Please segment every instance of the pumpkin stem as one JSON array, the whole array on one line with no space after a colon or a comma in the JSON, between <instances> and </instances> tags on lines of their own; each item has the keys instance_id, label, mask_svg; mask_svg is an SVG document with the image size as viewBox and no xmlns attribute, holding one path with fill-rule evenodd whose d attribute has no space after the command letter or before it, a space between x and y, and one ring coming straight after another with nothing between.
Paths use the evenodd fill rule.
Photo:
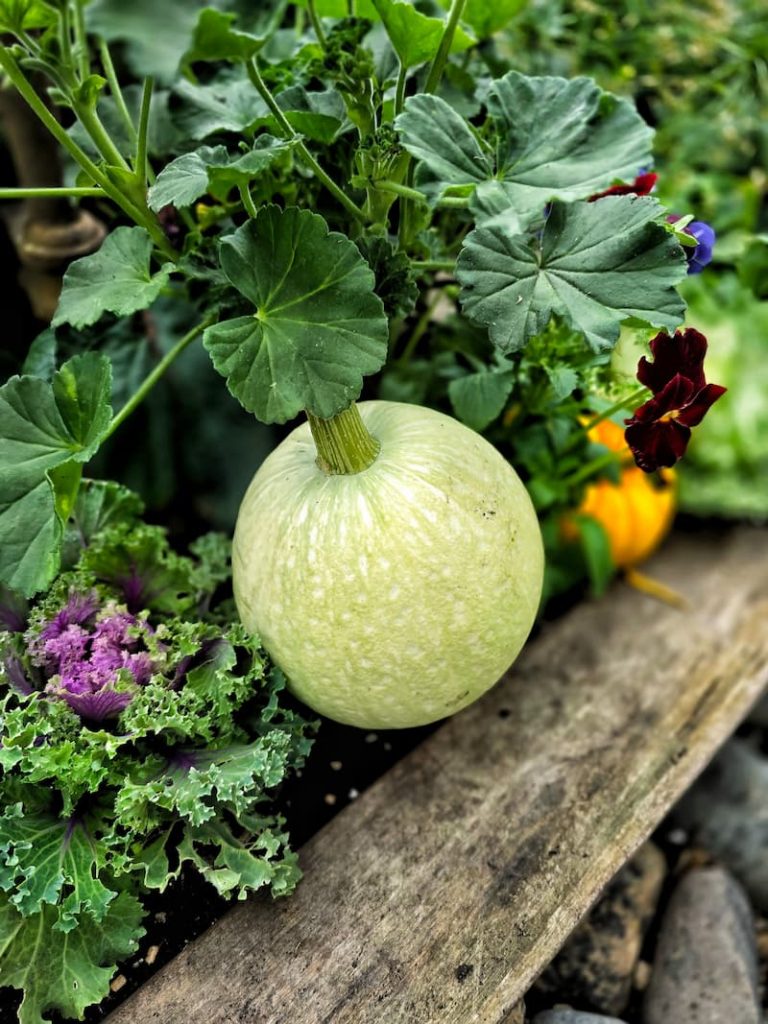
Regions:
<instances>
[{"instance_id":1,"label":"pumpkin stem","mask_svg":"<svg viewBox=\"0 0 768 1024\"><path fill-rule=\"evenodd\" d=\"M683 610L689 609L690 605L687 599L680 593L660 582L635 569L626 569L625 574L625 580L632 587L640 592L645 594L670 606Z\"/></svg>"},{"instance_id":2,"label":"pumpkin stem","mask_svg":"<svg viewBox=\"0 0 768 1024\"><path fill-rule=\"evenodd\" d=\"M318 452L317 464L323 472L329 475L356 474L368 468L375 460L381 448L380 442L370 434L364 424L357 405L353 402L351 406L330 419L321 419L308 412L307 415L310 427Z\"/></svg>"}]
</instances>

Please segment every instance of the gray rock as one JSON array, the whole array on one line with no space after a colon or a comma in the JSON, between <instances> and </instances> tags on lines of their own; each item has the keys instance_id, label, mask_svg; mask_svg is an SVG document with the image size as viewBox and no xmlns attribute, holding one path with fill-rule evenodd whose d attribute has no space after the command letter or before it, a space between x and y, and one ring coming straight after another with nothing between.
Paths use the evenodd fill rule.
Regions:
<instances>
[{"instance_id":1,"label":"gray rock","mask_svg":"<svg viewBox=\"0 0 768 1024\"><path fill-rule=\"evenodd\" d=\"M654 912L666 871L666 862L659 849L648 842L617 875L594 908L574 932L562 950L537 981L536 992L605 1014L619 1015L626 1009L646 927Z\"/></svg>"},{"instance_id":2,"label":"gray rock","mask_svg":"<svg viewBox=\"0 0 768 1024\"><path fill-rule=\"evenodd\" d=\"M537 1015L534 1019L533 1024L624 1024L615 1017L607 1017L563 1007L546 1011Z\"/></svg>"},{"instance_id":3,"label":"gray rock","mask_svg":"<svg viewBox=\"0 0 768 1024\"><path fill-rule=\"evenodd\" d=\"M746 888L754 906L762 911L768 911L768 760L742 740L730 740L707 770L678 805L673 814L673 823L685 829L695 844L703 847L724 863Z\"/></svg>"},{"instance_id":4,"label":"gray rock","mask_svg":"<svg viewBox=\"0 0 768 1024\"><path fill-rule=\"evenodd\" d=\"M761 1024L761 1015L757 991L758 981L757 957L752 916L743 889L725 870L716 867L692 871L684 877L673 894L661 925L652 974L645 998L643 1024Z\"/></svg>"}]
</instances>

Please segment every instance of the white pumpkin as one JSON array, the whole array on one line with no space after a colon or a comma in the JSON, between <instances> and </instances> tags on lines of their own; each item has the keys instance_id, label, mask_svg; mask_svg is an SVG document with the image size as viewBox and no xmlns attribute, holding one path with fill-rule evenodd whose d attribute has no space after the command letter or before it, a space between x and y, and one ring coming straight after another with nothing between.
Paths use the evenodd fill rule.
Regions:
<instances>
[{"instance_id":1,"label":"white pumpkin","mask_svg":"<svg viewBox=\"0 0 768 1024\"><path fill-rule=\"evenodd\" d=\"M366 427L382 446L375 460L361 473L330 475L318 466L318 452L308 423L300 426L262 463L240 507L233 548L234 591L239 613L246 627L260 635L267 650L287 676L292 693L316 711L335 720L365 728L397 728L425 724L460 711L493 685L517 656L533 625L542 588L543 550L538 521L525 488L508 462L482 437L450 417L417 405L366 401L357 406Z\"/></svg>"}]
</instances>

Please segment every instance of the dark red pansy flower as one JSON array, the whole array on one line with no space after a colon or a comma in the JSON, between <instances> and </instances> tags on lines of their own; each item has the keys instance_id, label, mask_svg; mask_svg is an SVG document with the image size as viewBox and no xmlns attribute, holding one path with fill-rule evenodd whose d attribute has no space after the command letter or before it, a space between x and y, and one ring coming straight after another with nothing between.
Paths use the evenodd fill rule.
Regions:
<instances>
[{"instance_id":1,"label":"dark red pansy flower","mask_svg":"<svg viewBox=\"0 0 768 1024\"><path fill-rule=\"evenodd\" d=\"M698 391L706 384L703 365L708 345L706 337L693 328L687 328L683 331L676 331L673 336L661 331L648 343L654 360L651 364L646 357L642 357L638 365L637 374L638 380L656 395L678 374L690 381Z\"/></svg>"},{"instance_id":2,"label":"dark red pansy flower","mask_svg":"<svg viewBox=\"0 0 768 1024\"><path fill-rule=\"evenodd\" d=\"M632 194L642 196L650 194L656 184L659 175L651 172L639 174L631 184L619 184L613 185L605 190L588 197L588 202L593 202L607 196Z\"/></svg>"},{"instance_id":3,"label":"dark red pansy flower","mask_svg":"<svg viewBox=\"0 0 768 1024\"><path fill-rule=\"evenodd\" d=\"M707 339L696 330L689 328L670 336L662 332L651 340L650 345L654 360L651 364L644 356L639 362L637 375L639 380L653 392L653 397L637 409L631 418L626 421L625 438L639 467L646 472L653 472L661 467L672 467L683 455L690 440L691 428L699 424L712 404L725 392L726 388L706 382L703 363L707 348Z\"/></svg>"}]
</instances>

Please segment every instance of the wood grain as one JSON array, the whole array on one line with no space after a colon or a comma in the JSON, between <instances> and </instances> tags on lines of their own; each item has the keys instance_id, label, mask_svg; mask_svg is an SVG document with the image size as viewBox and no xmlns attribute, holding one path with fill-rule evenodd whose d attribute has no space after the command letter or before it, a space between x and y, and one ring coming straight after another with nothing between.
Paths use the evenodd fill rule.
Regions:
<instances>
[{"instance_id":1,"label":"wood grain","mask_svg":"<svg viewBox=\"0 0 768 1024\"><path fill-rule=\"evenodd\" d=\"M698 774L768 685L768 532L742 528L726 536L676 538L647 570L688 597L689 611L670 609L618 583L602 601L582 604L559 621L544 627L506 678L480 702L447 723L313 838L300 853L306 878L289 900L255 899L229 913L108 1018L116 1024L501 1024L609 881Z\"/></svg>"}]
</instances>

